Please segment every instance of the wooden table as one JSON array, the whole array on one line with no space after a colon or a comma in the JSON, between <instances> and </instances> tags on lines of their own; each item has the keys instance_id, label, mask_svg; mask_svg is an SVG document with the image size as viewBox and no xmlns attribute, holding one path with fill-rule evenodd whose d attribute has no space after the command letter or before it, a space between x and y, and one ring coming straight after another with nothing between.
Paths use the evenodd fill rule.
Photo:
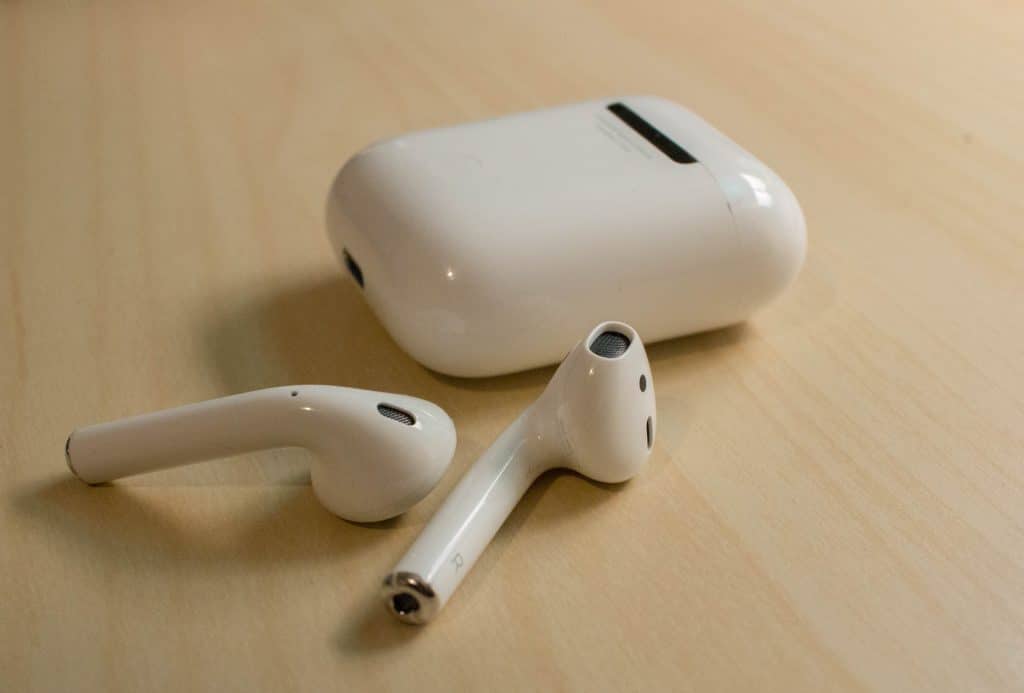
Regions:
<instances>
[{"instance_id":1,"label":"wooden table","mask_svg":"<svg viewBox=\"0 0 1024 693\"><path fill-rule=\"evenodd\" d=\"M1019 690L1024 684L1024 15L1017 4L845 2L599 3L539 0L513 3L169 3L6 3L0 6L0 466L0 688L7 691L556 690ZM339 164L369 141L406 131L605 95L657 93L688 105L774 167L794 187L807 216L811 250L794 288L745 326L650 347L659 405L659 440L646 473L620 488L601 487L571 475L547 475L530 491L440 618L424 629L393 623L377 601L377 585L470 463L544 386L551 369L475 382L436 376L411 361L387 336L330 253L323 226L324 193ZM406 392L439 402L457 423L460 444L451 471L430 497L401 519L371 527L345 523L322 510L310 492L305 453L291 450L255 455L88 488L69 477L61 448L74 426L265 386L305 381Z\"/></svg>"}]
</instances>

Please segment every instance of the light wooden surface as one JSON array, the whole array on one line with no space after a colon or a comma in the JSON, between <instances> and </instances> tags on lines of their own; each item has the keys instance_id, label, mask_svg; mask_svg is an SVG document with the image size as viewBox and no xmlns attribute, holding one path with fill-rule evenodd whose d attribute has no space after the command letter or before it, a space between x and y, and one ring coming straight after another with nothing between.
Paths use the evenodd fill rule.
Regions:
<instances>
[{"instance_id":1,"label":"light wooden surface","mask_svg":"<svg viewBox=\"0 0 1024 693\"><path fill-rule=\"evenodd\" d=\"M591 3L537 0L523 3L101 3L7 2L0 7L0 684L5 691L558 690L1020 690L1024 683L1024 11L1017 3L841 2ZM346 157L372 140L404 131L629 91L661 94L688 105L773 166L794 187L807 215L811 247L804 271L790 292L746 326L651 347L659 408L659 441L647 472L619 489L567 475L547 475L532 489L439 619L424 630L393 623L377 603L376 586L468 465L542 388L551 370L464 382L427 373L398 350L342 275L324 236L322 210L328 182ZM452 469L431 497L396 522L361 527L331 517L312 498L303 454L285 450L88 488L68 477L61 449L73 426L265 386L304 381L398 390L437 401L453 415L461 441Z\"/></svg>"}]
</instances>

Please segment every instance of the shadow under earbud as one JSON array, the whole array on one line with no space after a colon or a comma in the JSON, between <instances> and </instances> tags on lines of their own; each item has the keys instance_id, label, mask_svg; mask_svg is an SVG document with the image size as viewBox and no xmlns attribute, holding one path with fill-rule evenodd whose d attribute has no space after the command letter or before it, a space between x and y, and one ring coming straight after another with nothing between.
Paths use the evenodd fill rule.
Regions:
<instances>
[{"instance_id":1,"label":"shadow under earbud","mask_svg":"<svg viewBox=\"0 0 1024 693\"><path fill-rule=\"evenodd\" d=\"M75 479L67 478L35 485L17 496L14 507L22 514L59 530L69 552L115 561L128 559L151 570L179 571L185 566L236 573L264 566L333 560L341 552L354 555L368 549L377 540L375 527L349 523L329 513L316 501L309 486L279 486L263 489L232 487L242 493L226 494L226 487L135 487L112 484L90 487ZM183 495L196 502L176 503ZM231 517L227 523L222 519L226 513ZM391 520L388 528L401 520Z\"/></svg>"},{"instance_id":2,"label":"shadow under earbud","mask_svg":"<svg viewBox=\"0 0 1024 693\"><path fill-rule=\"evenodd\" d=\"M475 591L493 567L501 561L501 557L510 543L530 518L537 526L546 531L554 529L575 517L597 510L600 506L628 488L629 482L613 484L599 482L569 469L557 468L544 472L530 487L510 514L459 589L462 599L471 604ZM540 504L546 496L553 496L548 502Z\"/></svg>"},{"instance_id":3,"label":"shadow under earbud","mask_svg":"<svg viewBox=\"0 0 1024 693\"><path fill-rule=\"evenodd\" d=\"M339 628L335 639L341 650L362 651L388 649L401 646L422 632L431 629L433 625L417 626L401 623L388 612L379 597L358 616L354 621ZM567 470L552 470L541 475L527 491L496 535L460 589L460 601L471 602L473 588L466 589L466 584L483 580L494 562L498 560L508 542L526 521L545 493L559 475Z\"/></svg>"},{"instance_id":4,"label":"shadow under earbud","mask_svg":"<svg viewBox=\"0 0 1024 693\"><path fill-rule=\"evenodd\" d=\"M339 650L352 652L367 652L397 648L411 641L430 628L400 622L388 612L383 601L378 595L374 593L373 598L366 599L354 618L341 624L334 635L333 640Z\"/></svg>"},{"instance_id":5,"label":"shadow under earbud","mask_svg":"<svg viewBox=\"0 0 1024 693\"><path fill-rule=\"evenodd\" d=\"M497 533L453 598L462 604L461 609L471 610L494 567L500 566L509 544L529 519L545 529L551 529L571 518L587 512L596 511L599 506L627 488L629 483L609 484L595 481L568 469L552 469L542 474L529 488ZM413 626L402 623L389 614L380 599L375 599L372 605L368 605L353 622L340 627L335 638L337 644L342 650L357 651L389 649L399 647L410 641L420 633L438 627L437 625ZM551 499L539 510L543 498L552 493L559 495L558 499ZM446 607L437 620L442 621L450 612Z\"/></svg>"}]
</instances>

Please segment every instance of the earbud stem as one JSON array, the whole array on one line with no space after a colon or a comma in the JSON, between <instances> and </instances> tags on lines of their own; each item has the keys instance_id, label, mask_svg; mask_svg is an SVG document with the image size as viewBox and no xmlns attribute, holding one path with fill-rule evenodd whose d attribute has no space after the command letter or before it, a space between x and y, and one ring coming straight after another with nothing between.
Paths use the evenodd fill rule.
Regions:
<instances>
[{"instance_id":1,"label":"earbud stem","mask_svg":"<svg viewBox=\"0 0 1024 693\"><path fill-rule=\"evenodd\" d=\"M491 446L462 478L412 546L398 563L388 580L393 582L396 575L404 574L417 583L421 590L416 596L421 602L414 611L406 614L392 606L397 615L413 622L424 622L443 606L472 567L533 481L546 469L537 437L527 435L528 422L533 410L532 406L526 410ZM396 587L391 592L401 591Z\"/></svg>"},{"instance_id":2,"label":"earbud stem","mask_svg":"<svg viewBox=\"0 0 1024 693\"><path fill-rule=\"evenodd\" d=\"M69 437L66 445L67 461L73 473L87 483L95 484L123 477L263 449L295 444L294 428L300 423L294 411L298 406L288 406L292 388L278 387L225 397L77 429Z\"/></svg>"}]
</instances>

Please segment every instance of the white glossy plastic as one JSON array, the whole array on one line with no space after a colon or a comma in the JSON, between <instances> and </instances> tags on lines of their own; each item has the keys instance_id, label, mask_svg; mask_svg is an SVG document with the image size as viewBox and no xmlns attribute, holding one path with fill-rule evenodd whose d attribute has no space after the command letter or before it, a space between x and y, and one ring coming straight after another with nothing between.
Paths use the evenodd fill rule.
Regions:
<instances>
[{"instance_id":1,"label":"white glossy plastic","mask_svg":"<svg viewBox=\"0 0 1024 693\"><path fill-rule=\"evenodd\" d=\"M336 253L357 263L368 302L397 343L428 368L457 376L486 376L557 362L573 337L611 313L633 324L650 342L740 322L777 295L795 278L805 255L805 222L795 196L772 170L693 113L663 98L639 96L604 99L402 136L369 146L350 159L338 174L327 201L327 227ZM620 101L693 155L698 163L677 164L607 109Z\"/></svg>"},{"instance_id":2,"label":"white glossy plastic","mask_svg":"<svg viewBox=\"0 0 1024 693\"><path fill-rule=\"evenodd\" d=\"M66 450L69 467L81 479L91 485L131 475L264 449L295 446L309 449L315 456L311 469L312 487L320 502L332 512L352 521L378 521L403 513L429 493L448 467L456 445L455 427L446 413L437 405L413 397L349 388L318 385L302 385L263 389L77 429L67 439ZM408 413L416 420L410 425L386 417L377 409L380 404Z\"/></svg>"},{"instance_id":3,"label":"white glossy plastic","mask_svg":"<svg viewBox=\"0 0 1024 693\"><path fill-rule=\"evenodd\" d=\"M538 400L510 425L462 478L424 530L385 581L384 597L391 612L408 623L423 623L431 619L450 597L528 488L542 472L563 466L600 482L615 483L626 481L642 469L649 455L656 428L655 397L647 355L636 331L623 323L609 322L599 325L569 353ZM593 353L589 347L597 336L609 330L629 336L630 346L620 357L606 358ZM414 589L407 589L400 576L411 576Z\"/></svg>"}]
</instances>

